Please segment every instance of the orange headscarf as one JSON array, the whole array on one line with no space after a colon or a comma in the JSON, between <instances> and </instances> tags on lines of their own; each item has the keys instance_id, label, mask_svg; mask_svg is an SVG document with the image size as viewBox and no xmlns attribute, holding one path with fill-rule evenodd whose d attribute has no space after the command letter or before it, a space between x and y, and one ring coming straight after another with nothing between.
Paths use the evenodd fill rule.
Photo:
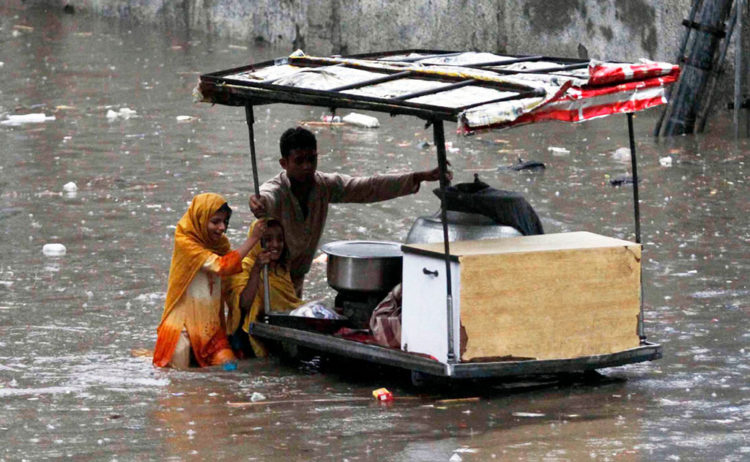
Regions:
<instances>
[{"instance_id":1,"label":"orange headscarf","mask_svg":"<svg viewBox=\"0 0 750 462\"><path fill-rule=\"evenodd\" d=\"M162 324L187 289L194 277L211 254L226 255L230 250L230 244L226 236L222 235L219 241L212 243L208 236L208 220L227 202L222 196L212 193L203 193L194 197L187 211L178 223L175 232L175 243L170 268L165 306L161 321Z\"/></svg>"}]
</instances>

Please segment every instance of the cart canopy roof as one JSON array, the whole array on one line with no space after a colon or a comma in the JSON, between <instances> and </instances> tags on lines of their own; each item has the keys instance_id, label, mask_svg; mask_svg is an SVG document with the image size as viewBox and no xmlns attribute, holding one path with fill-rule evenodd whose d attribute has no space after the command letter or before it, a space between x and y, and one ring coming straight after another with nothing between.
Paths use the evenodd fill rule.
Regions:
<instances>
[{"instance_id":1,"label":"cart canopy roof","mask_svg":"<svg viewBox=\"0 0 750 462\"><path fill-rule=\"evenodd\" d=\"M677 65L643 60L638 63L621 63L536 56L512 56L481 52L458 52L427 50L403 50L362 55L323 57L308 56L299 50L288 57L228 70L202 75L195 95L199 101L236 106L259 105L279 102L326 107L330 109L344 108L413 115L424 119L457 121L462 133L549 120L577 122L619 113L631 113L666 103L666 88L677 80L680 71Z\"/></svg>"}]
</instances>

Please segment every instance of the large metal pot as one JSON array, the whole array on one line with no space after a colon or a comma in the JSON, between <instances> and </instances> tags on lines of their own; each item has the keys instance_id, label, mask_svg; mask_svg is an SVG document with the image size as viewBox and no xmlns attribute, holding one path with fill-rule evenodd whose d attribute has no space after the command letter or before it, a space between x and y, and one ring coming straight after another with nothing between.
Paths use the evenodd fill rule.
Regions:
<instances>
[{"instance_id":1,"label":"large metal pot","mask_svg":"<svg viewBox=\"0 0 750 462\"><path fill-rule=\"evenodd\" d=\"M515 237L523 235L517 230L509 226L498 225L488 217L477 214L452 211L447 211L447 217L449 241L479 240L484 239ZM431 216L423 216L418 218L411 227L406 239L406 244L417 243L428 243L443 242L443 229L439 212Z\"/></svg>"},{"instance_id":2,"label":"large metal pot","mask_svg":"<svg viewBox=\"0 0 750 462\"><path fill-rule=\"evenodd\" d=\"M369 241L337 241L323 245L320 249L328 255L327 270L327 281L332 288L338 291L374 292L386 292L402 281L402 259L401 244L393 242Z\"/></svg>"}]
</instances>

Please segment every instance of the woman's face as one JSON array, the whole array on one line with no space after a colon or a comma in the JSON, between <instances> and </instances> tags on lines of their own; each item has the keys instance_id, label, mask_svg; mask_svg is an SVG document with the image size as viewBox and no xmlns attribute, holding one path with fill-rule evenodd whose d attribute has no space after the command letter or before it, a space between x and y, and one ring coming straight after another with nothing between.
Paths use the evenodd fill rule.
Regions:
<instances>
[{"instance_id":1,"label":"woman's face","mask_svg":"<svg viewBox=\"0 0 750 462\"><path fill-rule=\"evenodd\" d=\"M229 219L227 211L219 211L212 215L208 222L207 226L208 230L208 237L212 243L218 242L226 231L228 224Z\"/></svg>"},{"instance_id":2,"label":"woman's face","mask_svg":"<svg viewBox=\"0 0 750 462\"><path fill-rule=\"evenodd\" d=\"M270 225L266 230L263 236L266 251L269 251L271 261L277 261L281 258L284 248L285 243L282 229L280 226Z\"/></svg>"}]
</instances>

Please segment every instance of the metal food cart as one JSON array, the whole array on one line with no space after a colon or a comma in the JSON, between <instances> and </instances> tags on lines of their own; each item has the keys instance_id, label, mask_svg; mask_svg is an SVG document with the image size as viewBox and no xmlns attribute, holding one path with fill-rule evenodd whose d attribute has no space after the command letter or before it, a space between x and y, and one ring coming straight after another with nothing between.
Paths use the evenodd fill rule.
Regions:
<instances>
[{"instance_id":1,"label":"metal food cart","mask_svg":"<svg viewBox=\"0 0 750 462\"><path fill-rule=\"evenodd\" d=\"M254 106L276 103L316 106L328 109L356 109L417 117L432 126L440 174L440 189L443 194L448 186L444 122L457 122L459 132L468 133L552 120L575 122L621 113L626 114L631 153L636 245L641 243L637 164L632 119L633 112L666 103L665 90L679 76L679 67L670 64L645 61L638 63L618 63L536 56L511 56L488 53L429 50L401 50L350 56L314 57L298 51L288 57L202 75L195 93L199 101L245 108L256 194L259 185L254 138ZM582 372L657 359L662 356L662 346L647 341L643 325L643 297L640 293L636 346L612 352L563 358L531 359L510 358L479 361L463 361L457 347L454 302L451 245L449 239L446 204L443 198L440 213L443 231L443 259L445 263L445 307L441 307L446 331L437 334L447 342L447 357L441 360L423 354L361 342L328 334L259 322L251 324L251 334L266 339L297 345L324 353L412 370L413 375L425 374L456 379Z\"/></svg>"}]
</instances>

